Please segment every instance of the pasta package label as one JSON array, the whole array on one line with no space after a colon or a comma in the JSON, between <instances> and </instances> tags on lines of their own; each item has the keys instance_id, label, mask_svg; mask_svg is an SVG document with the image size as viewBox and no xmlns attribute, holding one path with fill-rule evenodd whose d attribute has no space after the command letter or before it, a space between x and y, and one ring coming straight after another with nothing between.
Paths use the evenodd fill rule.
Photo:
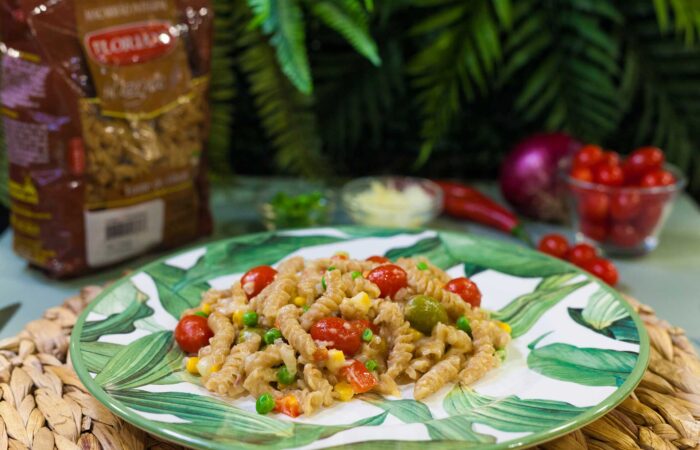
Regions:
<instances>
[{"instance_id":1,"label":"pasta package label","mask_svg":"<svg viewBox=\"0 0 700 450\"><path fill-rule=\"evenodd\" d=\"M47 3L41 0L0 0L0 110L10 170L11 223L14 229L14 251L51 274L59 277L76 275L132 257L151 249L173 247L211 231L211 221L208 207L204 160L209 121L207 97L210 66L213 13L209 0L59 0Z\"/></svg>"}]
</instances>

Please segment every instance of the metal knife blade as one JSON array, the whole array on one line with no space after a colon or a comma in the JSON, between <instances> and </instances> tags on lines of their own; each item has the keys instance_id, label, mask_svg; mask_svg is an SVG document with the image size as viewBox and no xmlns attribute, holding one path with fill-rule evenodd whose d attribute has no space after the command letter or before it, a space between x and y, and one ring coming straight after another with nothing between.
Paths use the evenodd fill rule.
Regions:
<instances>
[{"instance_id":1,"label":"metal knife blade","mask_svg":"<svg viewBox=\"0 0 700 450\"><path fill-rule=\"evenodd\" d=\"M0 309L0 332L14 315L21 305L17 302L6 306Z\"/></svg>"}]
</instances>

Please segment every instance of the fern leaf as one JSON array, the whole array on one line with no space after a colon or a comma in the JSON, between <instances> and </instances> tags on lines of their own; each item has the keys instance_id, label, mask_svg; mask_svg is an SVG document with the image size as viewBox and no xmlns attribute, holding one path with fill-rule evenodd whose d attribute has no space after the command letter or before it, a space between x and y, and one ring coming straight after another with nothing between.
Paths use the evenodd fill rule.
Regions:
<instances>
[{"instance_id":1,"label":"fern leaf","mask_svg":"<svg viewBox=\"0 0 700 450\"><path fill-rule=\"evenodd\" d=\"M270 42L276 50L277 58L280 68L298 90L305 94L311 94L313 89L308 59L305 44L305 30L303 14L296 0L248 0L255 15L252 24L260 22L262 31L270 37Z\"/></svg>"},{"instance_id":2,"label":"fern leaf","mask_svg":"<svg viewBox=\"0 0 700 450\"><path fill-rule=\"evenodd\" d=\"M671 19L674 20L673 28L678 32L683 34L687 44L693 43L700 32L700 3L696 0L653 0L653 3L657 18L659 27L662 32L667 32L671 27Z\"/></svg>"},{"instance_id":3,"label":"fern leaf","mask_svg":"<svg viewBox=\"0 0 700 450\"><path fill-rule=\"evenodd\" d=\"M381 65L381 60L378 53L376 44L370 35L368 30L366 14L357 0L312 0L310 3L311 11L323 22L329 27L335 30L345 38L358 52L364 56L375 65Z\"/></svg>"}]
</instances>

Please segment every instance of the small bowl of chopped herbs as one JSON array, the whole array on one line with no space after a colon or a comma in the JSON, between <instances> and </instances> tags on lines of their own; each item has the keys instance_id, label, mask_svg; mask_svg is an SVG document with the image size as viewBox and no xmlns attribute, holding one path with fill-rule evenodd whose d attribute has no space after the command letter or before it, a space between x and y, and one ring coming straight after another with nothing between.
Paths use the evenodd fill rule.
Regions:
<instances>
[{"instance_id":1,"label":"small bowl of chopped herbs","mask_svg":"<svg viewBox=\"0 0 700 450\"><path fill-rule=\"evenodd\" d=\"M269 230L310 227L331 224L335 208L335 202L332 192L322 187L310 185L311 186L299 185L270 191L266 195L266 200L261 203L259 208L264 226Z\"/></svg>"}]
</instances>

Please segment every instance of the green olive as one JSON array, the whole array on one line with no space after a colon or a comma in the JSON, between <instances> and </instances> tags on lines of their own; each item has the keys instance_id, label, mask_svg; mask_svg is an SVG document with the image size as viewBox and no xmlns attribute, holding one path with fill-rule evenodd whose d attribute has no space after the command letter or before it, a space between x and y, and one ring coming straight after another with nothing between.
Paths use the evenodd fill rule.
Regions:
<instances>
[{"instance_id":1,"label":"green olive","mask_svg":"<svg viewBox=\"0 0 700 450\"><path fill-rule=\"evenodd\" d=\"M442 304L430 297L423 295L418 295L411 298L407 304L404 313L407 319L415 329L425 334L430 334L434 326L439 322L448 323L448 316L445 309Z\"/></svg>"},{"instance_id":2,"label":"green olive","mask_svg":"<svg viewBox=\"0 0 700 450\"><path fill-rule=\"evenodd\" d=\"M258 334L263 339L266 330L262 328L254 327L245 327L239 334L236 342L239 343L246 341L251 334Z\"/></svg>"}]
</instances>

